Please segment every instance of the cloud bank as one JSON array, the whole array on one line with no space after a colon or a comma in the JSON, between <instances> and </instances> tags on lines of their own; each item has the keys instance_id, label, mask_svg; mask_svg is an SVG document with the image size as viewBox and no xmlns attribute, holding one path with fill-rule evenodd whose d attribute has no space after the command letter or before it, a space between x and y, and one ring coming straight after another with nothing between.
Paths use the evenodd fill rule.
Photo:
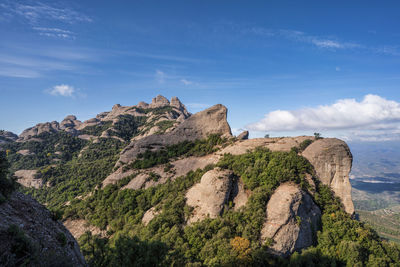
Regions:
<instances>
[{"instance_id":1,"label":"cloud bank","mask_svg":"<svg viewBox=\"0 0 400 267\"><path fill-rule=\"evenodd\" d=\"M393 134L398 134L400 129L400 103L398 102L386 99L377 95L368 94L359 102L354 99L342 99L331 105L327 105L310 108L306 108L295 110L278 110L270 112L265 115L263 119L253 124L247 125L248 129L256 131L287 131L310 130L314 131L331 130L340 130L355 131L352 135L366 135L371 136L378 133Z\"/></svg>"}]
</instances>

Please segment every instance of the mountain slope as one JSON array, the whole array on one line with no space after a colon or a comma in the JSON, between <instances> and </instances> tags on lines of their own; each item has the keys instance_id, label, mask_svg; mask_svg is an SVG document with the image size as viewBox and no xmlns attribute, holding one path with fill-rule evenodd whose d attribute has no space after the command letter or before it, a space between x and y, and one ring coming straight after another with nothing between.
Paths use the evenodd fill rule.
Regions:
<instances>
[{"instance_id":1,"label":"mountain slope","mask_svg":"<svg viewBox=\"0 0 400 267\"><path fill-rule=\"evenodd\" d=\"M31 194L54 211L60 212L71 231L75 233L88 263L94 266L123 265L178 265L211 266L264 265L289 265L306 266L322 264L349 265L359 264L370 265L395 263L399 260L400 250L392 244L382 242L373 230L352 218L353 208L349 178L352 160L350 150L344 142L336 139L307 137L245 139L232 137L227 118L227 108L220 104L193 115L189 114L177 98L167 99L158 95L149 105L143 102L130 107L114 106L111 112L101 113L95 118L82 123L69 115L63 122L38 125L36 130L28 129L17 141L1 145L12 164L12 170L36 170L31 179L41 180L39 188L25 188L23 191Z\"/></svg>"}]
</instances>

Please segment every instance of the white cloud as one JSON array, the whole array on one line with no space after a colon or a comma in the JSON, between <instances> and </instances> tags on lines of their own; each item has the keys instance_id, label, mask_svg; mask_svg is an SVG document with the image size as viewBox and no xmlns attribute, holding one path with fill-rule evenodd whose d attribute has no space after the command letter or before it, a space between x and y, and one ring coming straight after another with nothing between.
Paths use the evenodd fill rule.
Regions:
<instances>
[{"instance_id":1,"label":"white cloud","mask_svg":"<svg viewBox=\"0 0 400 267\"><path fill-rule=\"evenodd\" d=\"M57 85L53 87L53 88L49 90L49 94L56 96L59 96L70 97L74 96L75 90L76 89L72 86L64 84L60 84L62 85Z\"/></svg>"},{"instance_id":2,"label":"white cloud","mask_svg":"<svg viewBox=\"0 0 400 267\"><path fill-rule=\"evenodd\" d=\"M185 85L191 85L193 82L190 81L185 79L181 79L180 81Z\"/></svg>"},{"instance_id":3,"label":"white cloud","mask_svg":"<svg viewBox=\"0 0 400 267\"><path fill-rule=\"evenodd\" d=\"M380 131L391 131L395 135L400 127L400 103L395 101L388 100L377 95L370 94L363 97L363 100L359 102L354 99L342 99L331 105L320 106L312 108L305 108L297 110L277 110L266 114L264 118L258 122L248 125L247 129L258 131L287 131L310 130L314 131L329 130L357 130L360 135L367 131L371 131L376 134Z\"/></svg>"}]
</instances>

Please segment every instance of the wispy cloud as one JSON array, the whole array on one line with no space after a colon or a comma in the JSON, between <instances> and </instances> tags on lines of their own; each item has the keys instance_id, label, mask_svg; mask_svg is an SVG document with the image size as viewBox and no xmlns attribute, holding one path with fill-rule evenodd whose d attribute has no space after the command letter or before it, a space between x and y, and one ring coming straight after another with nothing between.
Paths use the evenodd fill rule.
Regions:
<instances>
[{"instance_id":1,"label":"wispy cloud","mask_svg":"<svg viewBox=\"0 0 400 267\"><path fill-rule=\"evenodd\" d=\"M1 4L0 7L3 11L13 15L22 17L32 24L36 24L41 21L46 21L50 20L63 22L72 24L78 22L92 22L92 19L86 15L70 8L65 6L56 6L47 4L40 2L30 4L26 3L20 3L12 1L7 1Z\"/></svg>"},{"instance_id":2,"label":"wispy cloud","mask_svg":"<svg viewBox=\"0 0 400 267\"><path fill-rule=\"evenodd\" d=\"M34 27L32 28L40 34L38 35L41 35L51 37L67 39L75 39L75 33L72 32L68 30L64 30L59 28L55 28L39 27Z\"/></svg>"},{"instance_id":3,"label":"wispy cloud","mask_svg":"<svg viewBox=\"0 0 400 267\"><path fill-rule=\"evenodd\" d=\"M193 84L193 82L186 79L181 79L180 81L185 85L189 85Z\"/></svg>"},{"instance_id":4,"label":"wispy cloud","mask_svg":"<svg viewBox=\"0 0 400 267\"><path fill-rule=\"evenodd\" d=\"M72 97L73 97L75 92L75 88L72 86L64 84L60 84L62 85L57 85L52 88L51 89L46 91L47 92L51 95L55 96Z\"/></svg>"},{"instance_id":5,"label":"wispy cloud","mask_svg":"<svg viewBox=\"0 0 400 267\"><path fill-rule=\"evenodd\" d=\"M305 32L293 30L277 30L276 35L282 36L290 40L299 42L308 43L313 45L319 48L326 49L350 49L363 47L361 45L353 42L340 41L336 39L306 34Z\"/></svg>"},{"instance_id":6,"label":"wispy cloud","mask_svg":"<svg viewBox=\"0 0 400 267\"><path fill-rule=\"evenodd\" d=\"M359 102L354 99L342 99L331 105L320 106L312 108L305 108L297 110L277 110L267 113L261 121L246 126L248 129L258 131L302 131L306 130L319 131L327 131L331 130L338 131L352 131L352 136L379 136L383 131L387 135L398 138L400 131L400 103L398 102L386 99L377 95L368 94Z\"/></svg>"}]
</instances>

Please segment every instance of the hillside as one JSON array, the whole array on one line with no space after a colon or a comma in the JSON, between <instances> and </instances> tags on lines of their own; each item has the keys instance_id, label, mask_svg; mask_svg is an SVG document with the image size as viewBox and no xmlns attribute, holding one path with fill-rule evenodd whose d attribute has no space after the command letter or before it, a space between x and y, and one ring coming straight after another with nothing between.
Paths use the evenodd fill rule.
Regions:
<instances>
[{"instance_id":1,"label":"hillside","mask_svg":"<svg viewBox=\"0 0 400 267\"><path fill-rule=\"evenodd\" d=\"M227 108L220 104L192 115L176 97L170 100L158 95L150 104L142 102L134 106L115 105L111 111L101 113L92 119L82 122L72 115L68 116L61 122L42 123L26 130L17 138L9 132L0 147L7 155L12 171L24 187L22 191L31 195L61 217L65 225L77 239L88 264L94 266L164 266L168 265L181 266L254 266L277 265L303 266L324 265L347 265L396 266L400 259L400 249L392 243L381 240L374 230L353 218L354 208L349 177L353 158L349 148L345 142L334 138L296 137L247 139L248 132L236 137L232 135L227 119Z\"/></svg>"}]
</instances>

